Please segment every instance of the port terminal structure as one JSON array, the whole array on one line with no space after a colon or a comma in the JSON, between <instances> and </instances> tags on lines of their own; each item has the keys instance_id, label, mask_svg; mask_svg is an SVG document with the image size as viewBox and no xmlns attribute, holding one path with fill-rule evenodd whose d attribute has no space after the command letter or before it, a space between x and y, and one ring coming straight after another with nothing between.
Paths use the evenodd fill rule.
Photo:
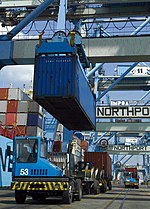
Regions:
<instances>
[{"instance_id":1,"label":"port terminal structure","mask_svg":"<svg viewBox=\"0 0 150 209\"><path fill-rule=\"evenodd\" d=\"M125 76L129 73L141 62L149 62L150 50L148 46L150 41L149 38L150 34L147 33L143 34L142 30L147 27L150 20L149 15L150 1L138 1L130 0L121 2L116 0L108 1L92 1L76 2L70 0L68 3L68 10L66 14L67 19L75 24L76 29L85 25L95 23L100 34L101 35L89 36L86 33L82 40L82 44L86 55L92 66L98 63L97 67L93 67L87 74L87 79L91 80L98 73L97 82L98 90L96 100L98 104L102 98L110 91L121 90L142 90L146 92L144 96L140 99L142 100L148 95L149 87L149 75ZM3 26L13 26L15 27L6 34L0 36L0 64L1 68L7 65L21 65L34 64L35 54L35 48L39 41L38 39L32 39L26 40L23 39L17 40L13 38L24 29L27 25L33 21L41 21L46 20L56 21L59 16L59 8L60 6L58 1L47 0L41 3L41 1L37 1L33 5L33 1L14 1L6 1L2 0L0 6L0 16L2 20ZM107 140L114 138L114 145L118 144L118 135L125 134L131 135L137 132L140 136L142 145L146 142L142 139L150 133L149 121L144 122L136 120L134 122L131 114L131 120L118 122L119 121L119 117L102 124L97 117L96 132L92 140L90 149L94 150L102 138L106 137ZM126 36L111 36L111 33L99 26L107 23L111 20L115 24L126 22L126 18L130 22L139 23L139 25L131 32ZM113 63L116 62L133 62L122 74L115 76L105 76L100 73L104 63ZM145 156L143 152L144 165L148 168L149 155ZM114 157L114 164L118 159L117 150ZM20 7L26 9L18 11ZM98 137L98 132L102 133ZM83 17L86 21L82 22ZM100 7L95 5L100 4ZM148 105L148 102L143 105ZM11 18L9 17L8 13L10 14ZM142 119L145 117L141 115Z\"/></svg>"}]
</instances>

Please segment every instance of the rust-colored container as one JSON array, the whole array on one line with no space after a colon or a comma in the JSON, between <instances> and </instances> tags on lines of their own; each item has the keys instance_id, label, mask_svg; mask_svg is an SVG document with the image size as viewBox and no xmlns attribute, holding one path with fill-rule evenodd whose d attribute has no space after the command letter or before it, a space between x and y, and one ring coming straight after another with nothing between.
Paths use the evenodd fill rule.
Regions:
<instances>
[{"instance_id":1,"label":"rust-colored container","mask_svg":"<svg viewBox=\"0 0 150 209\"><path fill-rule=\"evenodd\" d=\"M0 100L7 100L8 98L8 88L0 88Z\"/></svg>"},{"instance_id":2,"label":"rust-colored container","mask_svg":"<svg viewBox=\"0 0 150 209\"><path fill-rule=\"evenodd\" d=\"M16 126L16 136L26 136L26 126L23 126L19 125L21 126Z\"/></svg>"},{"instance_id":3,"label":"rust-colored container","mask_svg":"<svg viewBox=\"0 0 150 209\"><path fill-rule=\"evenodd\" d=\"M15 113L7 113L6 116L6 126L16 126L17 114Z\"/></svg>"},{"instance_id":4,"label":"rust-colored container","mask_svg":"<svg viewBox=\"0 0 150 209\"><path fill-rule=\"evenodd\" d=\"M62 150L62 142L60 141L54 141L53 148L53 152L61 152Z\"/></svg>"},{"instance_id":5,"label":"rust-colored container","mask_svg":"<svg viewBox=\"0 0 150 209\"><path fill-rule=\"evenodd\" d=\"M88 142L84 140L85 141L81 141L81 148L85 150L86 152L88 148Z\"/></svg>"},{"instance_id":6,"label":"rust-colored container","mask_svg":"<svg viewBox=\"0 0 150 209\"><path fill-rule=\"evenodd\" d=\"M18 101L16 100L8 100L7 105L7 112L10 113L16 113L17 111L18 105Z\"/></svg>"},{"instance_id":7,"label":"rust-colored container","mask_svg":"<svg viewBox=\"0 0 150 209\"><path fill-rule=\"evenodd\" d=\"M112 174L112 162L111 158L107 152L85 152L84 155L84 161L94 162L92 163L94 163L94 167L99 169L100 172L103 168L104 169L104 173L105 177L111 178Z\"/></svg>"},{"instance_id":8,"label":"rust-colored container","mask_svg":"<svg viewBox=\"0 0 150 209\"><path fill-rule=\"evenodd\" d=\"M125 167L125 172L131 172L132 173L132 177L135 178L137 178L137 168L135 167L127 167L126 169Z\"/></svg>"}]
</instances>

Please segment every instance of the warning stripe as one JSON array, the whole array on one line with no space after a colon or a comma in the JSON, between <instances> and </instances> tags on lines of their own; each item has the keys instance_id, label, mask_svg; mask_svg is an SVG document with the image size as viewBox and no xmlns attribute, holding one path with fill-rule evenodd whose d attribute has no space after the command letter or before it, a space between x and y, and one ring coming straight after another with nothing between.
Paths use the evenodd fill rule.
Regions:
<instances>
[{"instance_id":1,"label":"warning stripe","mask_svg":"<svg viewBox=\"0 0 150 209\"><path fill-rule=\"evenodd\" d=\"M69 188L69 182L13 182L11 187L13 191L14 190L35 190L44 191L42 190L46 191L49 190L53 191L68 190Z\"/></svg>"}]
</instances>

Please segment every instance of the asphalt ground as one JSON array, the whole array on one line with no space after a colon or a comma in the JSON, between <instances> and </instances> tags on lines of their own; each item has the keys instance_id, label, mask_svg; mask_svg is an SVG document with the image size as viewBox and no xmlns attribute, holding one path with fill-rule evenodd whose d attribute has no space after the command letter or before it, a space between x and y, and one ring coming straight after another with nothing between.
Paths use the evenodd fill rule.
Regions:
<instances>
[{"instance_id":1,"label":"asphalt ground","mask_svg":"<svg viewBox=\"0 0 150 209\"><path fill-rule=\"evenodd\" d=\"M69 209L67 208L76 209L150 209L150 188L146 186L142 186L138 189L128 188L128 189L123 187L123 185L118 185L114 187L113 187L111 191L107 191L106 193L101 193L97 195L89 194L91 195L84 195L81 201L74 201L71 205L65 204L64 204L60 198L49 198L44 201L36 201L31 199L33 198L27 197L27 198L24 204L16 204L14 196L14 192L9 189L0 189L0 209L10 209L19 208L23 209L25 208L32 209L36 208L37 209Z\"/></svg>"}]
</instances>

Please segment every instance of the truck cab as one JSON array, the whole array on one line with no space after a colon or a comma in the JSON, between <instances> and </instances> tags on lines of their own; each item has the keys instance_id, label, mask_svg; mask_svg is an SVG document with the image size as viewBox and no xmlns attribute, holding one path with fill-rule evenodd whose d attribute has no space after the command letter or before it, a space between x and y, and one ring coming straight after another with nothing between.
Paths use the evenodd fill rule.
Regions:
<instances>
[{"instance_id":1,"label":"truck cab","mask_svg":"<svg viewBox=\"0 0 150 209\"><path fill-rule=\"evenodd\" d=\"M58 196L62 197L64 202L70 204L74 198L80 201L82 196L81 181L75 179L71 176L63 176L63 170L57 166L52 163L47 157L47 144L45 138L37 137L15 137L13 141L13 157L12 180L11 188L15 191L15 199L17 203L24 203L27 196L31 196L33 200L45 199L50 196Z\"/></svg>"},{"instance_id":2,"label":"truck cab","mask_svg":"<svg viewBox=\"0 0 150 209\"><path fill-rule=\"evenodd\" d=\"M138 190L139 186L139 179L137 173L137 168L125 168L124 177L124 183L126 189L128 187L137 188Z\"/></svg>"},{"instance_id":3,"label":"truck cab","mask_svg":"<svg viewBox=\"0 0 150 209\"><path fill-rule=\"evenodd\" d=\"M62 176L63 174L62 170L58 167L53 165L47 158L47 147L46 140L42 138L38 137L15 137L14 139L13 148L14 152L13 161L13 169L12 173L13 177L21 177L30 176L34 177L47 176Z\"/></svg>"}]
</instances>

